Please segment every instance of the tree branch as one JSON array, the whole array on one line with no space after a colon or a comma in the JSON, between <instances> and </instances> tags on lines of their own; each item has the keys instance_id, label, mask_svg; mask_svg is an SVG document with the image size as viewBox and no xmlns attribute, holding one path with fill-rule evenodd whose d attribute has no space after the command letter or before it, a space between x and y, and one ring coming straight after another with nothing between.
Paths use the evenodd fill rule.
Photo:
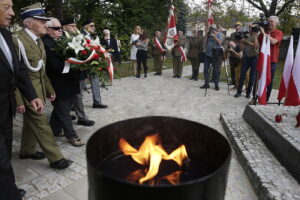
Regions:
<instances>
[{"instance_id":1,"label":"tree branch","mask_svg":"<svg viewBox=\"0 0 300 200\"><path fill-rule=\"evenodd\" d=\"M276 16L277 16L284 12L284 11L288 5L292 4L295 0L290 0L286 2L276 14Z\"/></svg>"},{"instance_id":2,"label":"tree branch","mask_svg":"<svg viewBox=\"0 0 300 200\"><path fill-rule=\"evenodd\" d=\"M269 14L269 11L263 1L264 0L247 0L248 2L249 3L254 7L258 9L263 11L266 16L270 15Z\"/></svg>"}]
</instances>

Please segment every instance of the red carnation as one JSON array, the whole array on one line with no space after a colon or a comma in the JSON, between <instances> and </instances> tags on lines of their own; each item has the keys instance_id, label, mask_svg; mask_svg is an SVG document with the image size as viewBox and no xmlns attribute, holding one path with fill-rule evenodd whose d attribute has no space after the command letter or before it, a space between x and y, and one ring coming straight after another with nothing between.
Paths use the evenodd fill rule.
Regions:
<instances>
[{"instance_id":1,"label":"red carnation","mask_svg":"<svg viewBox=\"0 0 300 200\"><path fill-rule=\"evenodd\" d=\"M94 59L99 59L100 58L100 54L98 54L96 53L93 58Z\"/></svg>"},{"instance_id":2,"label":"red carnation","mask_svg":"<svg viewBox=\"0 0 300 200\"><path fill-rule=\"evenodd\" d=\"M86 50L82 50L81 53L83 55L87 55L88 52Z\"/></svg>"},{"instance_id":3,"label":"red carnation","mask_svg":"<svg viewBox=\"0 0 300 200\"><path fill-rule=\"evenodd\" d=\"M88 39L86 41L87 44L90 44L91 41Z\"/></svg>"}]
</instances>

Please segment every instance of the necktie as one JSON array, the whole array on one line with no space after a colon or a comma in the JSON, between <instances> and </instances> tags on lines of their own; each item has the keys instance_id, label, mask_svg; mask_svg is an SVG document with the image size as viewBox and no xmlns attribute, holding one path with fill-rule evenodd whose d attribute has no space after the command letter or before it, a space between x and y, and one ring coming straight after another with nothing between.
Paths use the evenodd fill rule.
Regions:
<instances>
[{"instance_id":1,"label":"necktie","mask_svg":"<svg viewBox=\"0 0 300 200\"><path fill-rule=\"evenodd\" d=\"M5 54L6 58L7 59L9 63L11 68L13 69L13 64L11 52L10 53L9 48L7 44L4 40L3 36L1 34L0 41L0 47L4 54Z\"/></svg>"}]
</instances>

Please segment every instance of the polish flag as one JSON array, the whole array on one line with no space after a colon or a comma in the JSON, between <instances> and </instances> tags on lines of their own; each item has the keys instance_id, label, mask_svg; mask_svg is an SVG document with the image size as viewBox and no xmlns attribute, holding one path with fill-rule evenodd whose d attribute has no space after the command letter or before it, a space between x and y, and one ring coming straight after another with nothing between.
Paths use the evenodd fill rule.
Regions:
<instances>
[{"instance_id":1,"label":"polish flag","mask_svg":"<svg viewBox=\"0 0 300 200\"><path fill-rule=\"evenodd\" d=\"M279 91L277 99L280 101L286 96L286 94L290 78L293 65L294 61L294 57L293 36L291 36L290 41L289 47L287 55L285 62L283 74L281 79Z\"/></svg>"},{"instance_id":2,"label":"polish flag","mask_svg":"<svg viewBox=\"0 0 300 200\"><path fill-rule=\"evenodd\" d=\"M266 96L266 90L271 81L271 71L270 52L270 38L265 35L264 34L263 38L261 50L259 55L258 62L256 67L259 74L259 79L257 92L258 100L259 104L264 105L268 104L267 103Z\"/></svg>"},{"instance_id":3,"label":"polish flag","mask_svg":"<svg viewBox=\"0 0 300 200\"><path fill-rule=\"evenodd\" d=\"M176 23L175 19L174 10L175 9L173 5L172 5L169 11L168 23L168 27L166 28L168 28L165 41L164 43L166 48L170 51L174 46L174 41L173 39L175 35L177 35Z\"/></svg>"},{"instance_id":4,"label":"polish flag","mask_svg":"<svg viewBox=\"0 0 300 200\"><path fill-rule=\"evenodd\" d=\"M214 24L214 20L212 15L212 11L211 8L213 0L208 0L207 5L208 3L208 16L207 21L208 19L208 25L210 25Z\"/></svg>"},{"instance_id":5,"label":"polish flag","mask_svg":"<svg viewBox=\"0 0 300 200\"><path fill-rule=\"evenodd\" d=\"M300 39L298 42L298 46L296 51L296 55L290 78L287 91L287 95L286 96L284 105L289 106L295 106L300 105L300 98L299 100L300 94L299 96L300 92Z\"/></svg>"}]
</instances>

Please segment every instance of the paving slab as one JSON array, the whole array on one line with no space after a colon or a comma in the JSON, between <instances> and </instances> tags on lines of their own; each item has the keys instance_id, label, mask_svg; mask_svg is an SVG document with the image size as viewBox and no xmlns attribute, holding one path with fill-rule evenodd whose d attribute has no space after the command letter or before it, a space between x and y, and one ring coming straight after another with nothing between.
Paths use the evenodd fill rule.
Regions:
<instances>
[{"instance_id":1,"label":"paving slab","mask_svg":"<svg viewBox=\"0 0 300 200\"><path fill-rule=\"evenodd\" d=\"M244 96L237 99L233 97L235 91L231 91L229 96L226 83L220 83L220 91L215 91L212 84L205 97L205 91L198 88L205 83L203 80L195 81L189 80L187 76L191 75L191 67L189 66L184 68L183 74L184 78L178 79L172 77L172 70L164 70L162 76L153 76L153 73L149 73L147 78L136 79L132 77L128 77L113 81L113 85L106 90L102 89L101 93L104 104L108 105L108 109L92 109L92 98L90 93L84 93L84 102L85 110L90 119L95 120L96 124L92 127L85 127L77 125L75 120L74 123L75 128L81 138L85 141L98 129L104 126L118 121L136 117L155 115L172 116L199 122L218 130L221 134L225 135L225 132L220 121L220 113L224 112L243 111L245 106L249 101ZM45 160L40 162L31 161L31 164L26 162L19 162L23 166L16 167L15 162L20 160L17 157L20 146L20 138L22 123L21 115L16 117L14 129L14 140L13 149L14 153L13 162L14 167L18 171L23 167L23 171L17 173L22 175L17 177L17 185L27 190L26 199L73 199L87 200L87 187L76 183L80 183L87 178L86 164L85 147L72 147L65 138L58 138L57 141L65 157L73 160L74 164L69 168L65 170L54 170L49 167L49 163ZM256 195L244 171L238 161L235 153L233 152L229 174L225 200L257 200ZM28 170L33 172L28 179L20 178L27 175ZM47 104L47 113L50 114L52 109L51 104Z\"/></svg>"}]
</instances>

